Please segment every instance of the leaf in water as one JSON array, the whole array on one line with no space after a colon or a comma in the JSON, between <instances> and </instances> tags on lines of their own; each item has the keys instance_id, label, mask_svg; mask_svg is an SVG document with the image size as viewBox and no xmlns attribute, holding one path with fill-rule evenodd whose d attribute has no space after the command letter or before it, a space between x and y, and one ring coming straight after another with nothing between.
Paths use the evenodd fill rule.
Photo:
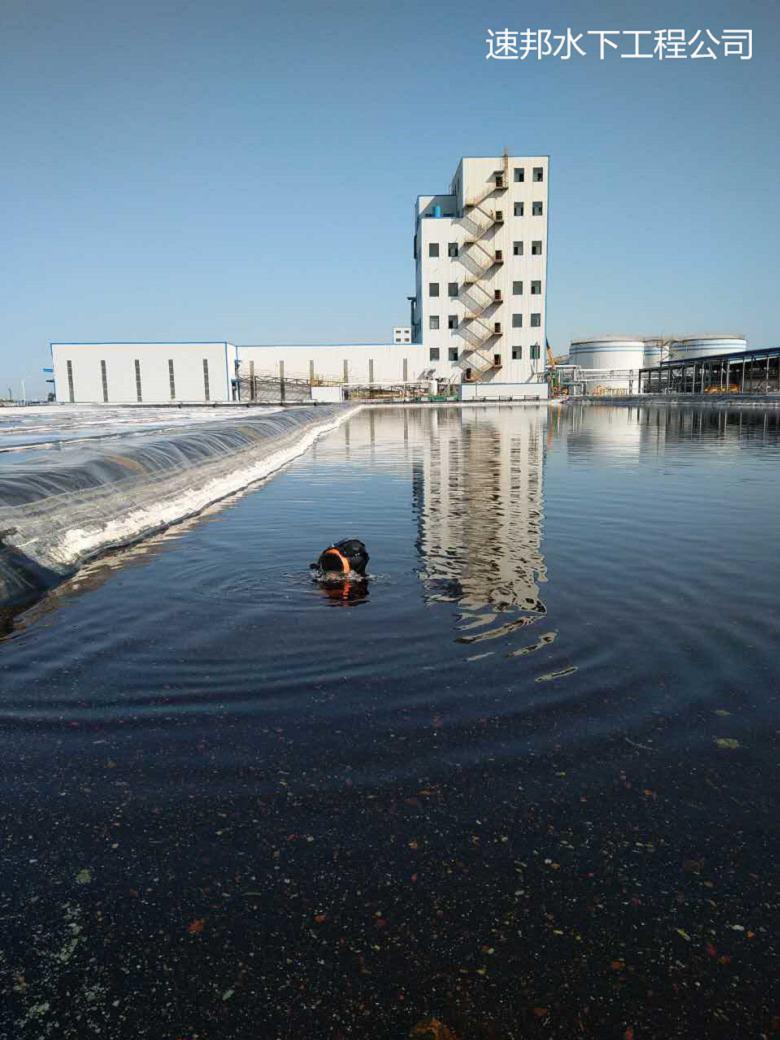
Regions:
<instances>
[{"instance_id":1,"label":"leaf in water","mask_svg":"<svg viewBox=\"0 0 780 1040\"><path fill-rule=\"evenodd\" d=\"M92 880L93 876L91 870L87 868L84 868L75 875L75 882L81 885L89 884Z\"/></svg>"},{"instance_id":2,"label":"leaf in water","mask_svg":"<svg viewBox=\"0 0 780 1040\"><path fill-rule=\"evenodd\" d=\"M678 928L674 930L686 941L689 942L691 941L690 935L682 929Z\"/></svg>"},{"instance_id":3,"label":"leaf in water","mask_svg":"<svg viewBox=\"0 0 780 1040\"><path fill-rule=\"evenodd\" d=\"M458 1040L456 1033L440 1020L433 1018L421 1020L413 1027L409 1036L415 1040Z\"/></svg>"},{"instance_id":4,"label":"leaf in water","mask_svg":"<svg viewBox=\"0 0 780 1040\"><path fill-rule=\"evenodd\" d=\"M188 934L193 935L199 934L203 932L205 925L205 919L195 919L187 925L187 929Z\"/></svg>"},{"instance_id":5,"label":"leaf in water","mask_svg":"<svg viewBox=\"0 0 780 1040\"><path fill-rule=\"evenodd\" d=\"M546 682L570 675L577 671L577 666L569 666L569 667L542 675L537 677L535 681L538 682Z\"/></svg>"},{"instance_id":6,"label":"leaf in water","mask_svg":"<svg viewBox=\"0 0 780 1040\"><path fill-rule=\"evenodd\" d=\"M740 749L742 746L738 740L733 738L714 738L714 742L716 746L722 749Z\"/></svg>"}]
</instances>

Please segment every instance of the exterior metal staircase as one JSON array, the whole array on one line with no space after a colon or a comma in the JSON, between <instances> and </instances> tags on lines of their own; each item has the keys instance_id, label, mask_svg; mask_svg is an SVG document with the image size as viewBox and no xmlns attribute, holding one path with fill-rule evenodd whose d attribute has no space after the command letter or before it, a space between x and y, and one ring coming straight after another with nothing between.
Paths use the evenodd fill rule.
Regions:
<instances>
[{"instance_id":1,"label":"exterior metal staircase","mask_svg":"<svg viewBox=\"0 0 780 1040\"><path fill-rule=\"evenodd\" d=\"M494 172L487 186L480 194L465 201L461 222L468 235L457 255L467 273L458 297L466 308L466 313L456 332L466 343L458 358L458 365L473 379L479 380L501 367L500 352L494 349L503 335L501 322L494 318L503 301L499 290L494 290L489 284L496 267L503 263L503 252L495 248L495 230L503 224L503 211L496 206L509 184L509 157L505 153L502 168Z\"/></svg>"}]
</instances>

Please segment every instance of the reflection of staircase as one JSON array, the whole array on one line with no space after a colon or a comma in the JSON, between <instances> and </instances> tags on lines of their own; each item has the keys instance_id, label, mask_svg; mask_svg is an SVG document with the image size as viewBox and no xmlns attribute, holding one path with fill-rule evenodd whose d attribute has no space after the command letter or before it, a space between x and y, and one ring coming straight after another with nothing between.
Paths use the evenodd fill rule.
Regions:
<instances>
[{"instance_id":1,"label":"reflection of staircase","mask_svg":"<svg viewBox=\"0 0 780 1040\"><path fill-rule=\"evenodd\" d=\"M466 272L459 298L467 310L456 332L466 342L457 362L466 374L463 378L479 380L501 367L500 341L503 334L501 322L496 319L496 313L503 302L500 291L491 288L490 283L496 267L503 263L503 252L495 247L496 230L504 224L503 212L500 208L500 198L508 188L509 172L509 158L505 154L502 169L495 172L487 186L479 195L465 201L461 223L467 235L457 256Z\"/></svg>"}]
</instances>

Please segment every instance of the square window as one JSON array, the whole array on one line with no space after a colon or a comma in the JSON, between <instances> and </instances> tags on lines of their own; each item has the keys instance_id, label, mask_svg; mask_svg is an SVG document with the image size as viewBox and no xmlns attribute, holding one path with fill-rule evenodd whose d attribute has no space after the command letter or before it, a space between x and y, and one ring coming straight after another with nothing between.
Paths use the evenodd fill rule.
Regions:
<instances>
[{"instance_id":1,"label":"square window","mask_svg":"<svg viewBox=\"0 0 780 1040\"><path fill-rule=\"evenodd\" d=\"M438 330L440 326L440 321L439 316L431 315L429 318L429 329L434 330Z\"/></svg>"},{"instance_id":2,"label":"square window","mask_svg":"<svg viewBox=\"0 0 780 1040\"><path fill-rule=\"evenodd\" d=\"M532 313L531 316L531 322L530 320L531 327L540 327L541 323L541 313Z\"/></svg>"},{"instance_id":3,"label":"square window","mask_svg":"<svg viewBox=\"0 0 780 1040\"><path fill-rule=\"evenodd\" d=\"M517 183L523 183L525 178L523 173L525 173L524 168L514 168L514 181Z\"/></svg>"},{"instance_id":4,"label":"square window","mask_svg":"<svg viewBox=\"0 0 780 1040\"><path fill-rule=\"evenodd\" d=\"M435 283L431 282L433 283L429 283L429 297L439 297L439 283Z\"/></svg>"},{"instance_id":5,"label":"square window","mask_svg":"<svg viewBox=\"0 0 780 1040\"><path fill-rule=\"evenodd\" d=\"M538 360L540 357L540 344L533 344L530 348L530 355L531 359Z\"/></svg>"},{"instance_id":6,"label":"square window","mask_svg":"<svg viewBox=\"0 0 780 1040\"><path fill-rule=\"evenodd\" d=\"M452 298L458 296L458 282L449 282L448 285L448 296Z\"/></svg>"},{"instance_id":7,"label":"square window","mask_svg":"<svg viewBox=\"0 0 780 1040\"><path fill-rule=\"evenodd\" d=\"M513 285L512 291L514 295L523 295L523 281L513 281L512 285Z\"/></svg>"},{"instance_id":8,"label":"square window","mask_svg":"<svg viewBox=\"0 0 780 1040\"><path fill-rule=\"evenodd\" d=\"M532 216L539 216L543 215L543 201L534 201L532 204Z\"/></svg>"},{"instance_id":9,"label":"square window","mask_svg":"<svg viewBox=\"0 0 780 1040\"><path fill-rule=\"evenodd\" d=\"M514 202L514 217L522 217L524 214L524 202Z\"/></svg>"},{"instance_id":10,"label":"square window","mask_svg":"<svg viewBox=\"0 0 780 1040\"><path fill-rule=\"evenodd\" d=\"M448 315L448 329L457 329L458 325L458 315Z\"/></svg>"},{"instance_id":11,"label":"square window","mask_svg":"<svg viewBox=\"0 0 780 1040\"><path fill-rule=\"evenodd\" d=\"M432 347L429 351L429 359L432 361L438 361L440 356L440 351L438 347Z\"/></svg>"},{"instance_id":12,"label":"square window","mask_svg":"<svg viewBox=\"0 0 780 1040\"><path fill-rule=\"evenodd\" d=\"M543 167L533 167L533 181L538 183L544 181L544 172Z\"/></svg>"},{"instance_id":13,"label":"square window","mask_svg":"<svg viewBox=\"0 0 780 1040\"><path fill-rule=\"evenodd\" d=\"M537 240L538 241L532 241L532 255L542 255L542 242Z\"/></svg>"},{"instance_id":14,"label":"square window","mask_svg":"<svg viewBox=\"0 0 780 1040\"><path fill-rule=\"evenodd\" d=\"M523 317L521 313L512 313L512 328L521 328L523 325Z\"/></svg>"},{"instance_id":15,"label":"square window","mask_svg":"<svg viewBox=\"0 0 780 1040\"><path fill-rule=\"evenodd\" d=\"M458 243L452 242L448 244L448 256L451 258L457 258L459 254Z\"/></svg>"},{"instance_id":16,"label":"square window","mask_svg":"<svg viewBox=\"0 0 780 1040\"><path fill-rule=\"evenodd\" d=\"M541 281L536 280L531 282L531 294L537 295L541 293Z\"/></svg>"},{"instance_id":17,"label":"square window","mask_svg":"<svg viewBox=\"0 0 780 1040\"><path fill-rule=\"evenodd\" d=\"M210 401L210 390L209 367L208 359L203 358L204 389L204 397L206 401Z\"/></svg>"},{"instance_id":18,"label":"square window","mask_svg":"<svg viewBox=\"0 0 780 1040\"><path fill-rule=\"evenodd\" d=\"M450 361L455 362L458 360L458 348L448 348L448 356Z\"/></svg>"},{"instance_id":19,"label":"square window","mask_svg":"<svg viewBox=\"0 0 780 1040\"><path fill-rule=\"evenodd\" d=\"M524 252L524 247L522 241L515 241L513 244L513 255L518 256L522 256Z\"/></svg>"},{"instance_id":20,"label":"square window","mask_svg":"<svg viewBox=\"0 0 780 1040\"><path fill-rule=\"evenodd\" d=\"M523 349L522 346L514 346L512 349L512 360L521 360L523 355L522 354Z\"/></svg>"},{"instance_id":21,"label":"square window","mask_svg":"<svg viewBox=\"0 0 780 1040\"><path fill-rule=\"evenodd\" d=\"M429 257L436 258L434 257L439 257L439 243L429 243L428 252Z\"/></svg>"}]
</instances>

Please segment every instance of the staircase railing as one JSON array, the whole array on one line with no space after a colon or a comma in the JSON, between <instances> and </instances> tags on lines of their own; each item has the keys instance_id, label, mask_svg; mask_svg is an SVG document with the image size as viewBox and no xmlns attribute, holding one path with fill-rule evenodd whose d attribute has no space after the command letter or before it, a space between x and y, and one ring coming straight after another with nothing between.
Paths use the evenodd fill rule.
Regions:
<instances>
[{"instance_id":1,"label":"staircase railing","mask_svg":"<svg viewBox=\"0 0 780 1040\"><path fill-rule=\"evenodd\" d=\"M475 349L470 350L464 350L460 355L457 362L458 366L464 370L469 369L475 370L478 374L483 375L489 371L493 370L497 367L493 356L481 350Z\"/></svg>"},{"instance_id":2,"label":"staircase railing","mask_svg":"<svg viewBox=\"0 0 780 1040\"><path fill-rule=\"evenodd\" d=\"M468 273L458 296L466 309L466 314L455 330L456 334L467 342L459 357L458 364L464 370L469 369L480 378L500 366L486 345L502 335L500 322L491 323L483 317L489 309L502 303L501 294L492 288L488 289L483 283L496 265L502 263L502 252L495 248L494 238L486 242L486 236L498 225L503 224L503 211L484 206L488 199L507 190L509 182L509 157L505 153L501 170L494 171L488 184L482 192L465 201L460 222L467 236L457 256Z\"/></svg>"},{"instance_id":3,"label":"staircase railing","mask_svg":"<svg viewBox=\"0 0 780 1040\"><path fill-rule=\"evenodd\" d=\"M472 349L481 349L492 339L497 335L490 329L480 326L475 328L470 324L462 322L455 331L457 335L466 340Z\"/></svg>"}]
</instances>

